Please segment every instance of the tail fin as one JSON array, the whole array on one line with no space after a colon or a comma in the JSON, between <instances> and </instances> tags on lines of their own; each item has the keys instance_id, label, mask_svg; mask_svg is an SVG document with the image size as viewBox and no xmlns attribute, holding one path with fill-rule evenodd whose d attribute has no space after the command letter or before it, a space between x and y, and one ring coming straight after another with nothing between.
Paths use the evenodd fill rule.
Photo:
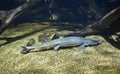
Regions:
<instances>
[{"instance_id":1,"label":"tail fin","mask_svg":"<svg viewBox=\"0 0 120 74\"><path fill-rule=\"evenodd\" d=\"M22 48L28 50L27 46L21 46Z\"/></svg>"},{"instance_id":2,"label":"tail fin","mask_svg":"<svg viewBox=\"0 0 120 74\"><path fill-rule=\"evenodd\" d=\"M30 48L26 46L20 46L24 49L20 52L23 54L29 53L33 48Z\"/></svg>"},{"instance_id":3,"label":"tail fin","mask_svg":"<svg viewBox=\"0 0 120 74\"><path fill-rule=\"evenodd\" d=\"M26 46L21 46L22 48L27 50L34 49L34 47Z\"/></svg>"}]
</instances>

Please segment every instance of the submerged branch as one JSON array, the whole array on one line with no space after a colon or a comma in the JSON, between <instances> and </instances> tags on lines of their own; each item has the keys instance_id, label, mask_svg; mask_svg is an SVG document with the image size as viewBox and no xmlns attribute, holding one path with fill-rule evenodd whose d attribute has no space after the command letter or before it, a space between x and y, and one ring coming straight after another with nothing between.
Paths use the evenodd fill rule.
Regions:
<instances>
[{"instance_id":1,"label":"submerged branch","mask_svg":"<svg viewBox=\"0 0 120 74\"><path fill-rule=\"evenodd\" d=\"M11 11L12 10L8 11L3 11L7 13L6 14L2 16L1 20L0 29L0 34L4 31L7 26L17 17L21 15L24 11L31 7L35 5L39 0L31 0L24 3L24 4L16 8ZM1 14L3 14L2 11Z\"/></svg>"},{"instance_id":2,"label":"submerged branch","mask_svg":"<svg viewBox=\"0 0 120 74\"><path fill-rule=\"evenodd\" d=\"M104 30L109 28L113 22L117 20L119 17L120 19L120 7L119 7L115 9L114 9L106 15L99 21L96 23L91 24L82 29L78 31L76 31L72 33L65 35L66 36L74 36L72 35L77 36L85 36L94 34L98 34Z\"/></svg>"}]
</instances>

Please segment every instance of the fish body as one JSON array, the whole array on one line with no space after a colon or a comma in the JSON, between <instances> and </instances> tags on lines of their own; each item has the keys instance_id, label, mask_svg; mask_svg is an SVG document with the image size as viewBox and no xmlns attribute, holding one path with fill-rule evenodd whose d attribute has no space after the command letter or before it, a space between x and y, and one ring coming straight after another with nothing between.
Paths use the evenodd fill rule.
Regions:
<instances>
[{"instance_id":1,"label":"fish body","mask_svg":"<svg viewBox=\"0 0 120 74\"><path fill-rule=\"evenodd\" d=\"M66 37L62 38L56 39L46 42L44 42L40 45L36 46L20 46L23 48L29 50L39 48L44 48L49 47L50 48L54 48L54 50L57 50L61 47L68 47L75 46L79 46L80 51L81 50L85 49L85 46L92 45L96 45L101 43L103 41L101 40L94 40L86 38L80 37Z\"/></svg>"}]
</instances>

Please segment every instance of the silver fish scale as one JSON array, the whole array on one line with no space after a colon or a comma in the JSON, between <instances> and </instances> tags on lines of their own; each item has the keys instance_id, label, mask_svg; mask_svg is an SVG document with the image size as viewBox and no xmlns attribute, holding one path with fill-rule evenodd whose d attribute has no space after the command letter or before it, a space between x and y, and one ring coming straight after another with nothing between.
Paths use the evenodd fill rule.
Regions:
<instances>
[{"instance_id":1,"label":"silver fish scale","mask_svg":"<svg viewBox=\"0 0 120 74\"><path fill-rule=\"evenodd\" d=\"M44 42L42 46L46 46L55 45L59 45L57 44L62 45L73 45L71 44L76 45L77 45L81 44L86 41L88 40L88 39L80 37L66 37L64 38L56 39L45 43Z\"/></svg>"}]
</instances>

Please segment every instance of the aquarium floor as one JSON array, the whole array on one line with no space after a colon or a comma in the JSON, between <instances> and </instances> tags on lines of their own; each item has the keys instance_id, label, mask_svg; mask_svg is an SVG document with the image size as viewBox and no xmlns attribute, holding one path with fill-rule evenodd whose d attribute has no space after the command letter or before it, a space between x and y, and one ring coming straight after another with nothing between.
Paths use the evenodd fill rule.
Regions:
<instances>
[{"instance_id":1,"label":"aquarium floor","mask_svg":"<svg viewBox=\"0 0 120 74\"><path fill-rule=\"evenodd\" d=\"M0 43L0 74L119 74L120 72L120 50L114 47L103 38L101 36L97 36L91 35L93 36L88 36L88 38L95 39L101 39L105 41L103 43L96 46L87 46L83 52L78 51L76 47L72 48L62 48L58 51L51 50L45 51L35 52L26 54L22 54L19 52L23 49L19 46L25 45L30 38L34 38L37 41L39 35L40 35L43 33L48 33L52 32L52 33L56 31L61 34L67 33L72 31L61 29L57 28L59 27L55 27L43 24L44 23L31 23L33 24L26 23L28 24L18 25L20 26L13 28L15 27L8 28L0 37L1 38ZM5 41L8 40L8 42Z\"/></svg>"}]
</instances>

